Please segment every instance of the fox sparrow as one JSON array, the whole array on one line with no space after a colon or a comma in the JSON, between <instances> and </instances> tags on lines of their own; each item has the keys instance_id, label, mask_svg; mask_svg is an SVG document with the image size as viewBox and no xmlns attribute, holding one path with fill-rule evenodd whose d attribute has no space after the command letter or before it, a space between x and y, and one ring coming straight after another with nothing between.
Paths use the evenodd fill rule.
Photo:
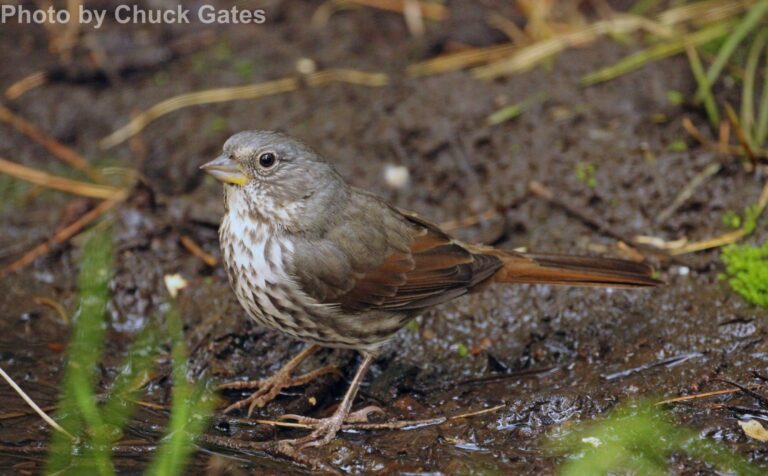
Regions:
<instances>
[{"instance_id":1,"label":"fox sparrow","mask_svg":"<svg viewBox=\"0 0 768 476\"><path fill-rule=\"evenodd\" d=\"M327 160L302 143L284 134L266 131L246 131L235 134L225 142L222 155L201 167L224 184L225 213L220 229L220 241L230 284L248 315L262 325L276 329L312 344L272 377L258 382L239 382L223 386L232 389L257 389L250 397L230 406L226 411L263 406L286 387L301 384L333 369L323 368L297 378L291 375L303 360L320 346L358 350L364 358L338 408L328 419L293 418L312 425L314 431L306 437L285 442L291 448L320 445L331 440L346 420L365 418L366 411L351 413L352 404L363 378L380 349L400 329L426 309L494 283L540 283L583 286L642 287L658 285L647 265L615 259L520 253L464 243L453 238L428 221L390 205L370 193L348 185Z\"/></svg>"}]
</instances>

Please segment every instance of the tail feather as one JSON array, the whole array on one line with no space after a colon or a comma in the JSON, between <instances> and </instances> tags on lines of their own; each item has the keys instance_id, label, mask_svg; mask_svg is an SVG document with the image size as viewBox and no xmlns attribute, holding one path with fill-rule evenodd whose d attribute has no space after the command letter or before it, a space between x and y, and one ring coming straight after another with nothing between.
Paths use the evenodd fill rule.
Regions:
<instances>
[{"instance_id":1,"label":"tail feather","mask_svg":"<svg viewBox=\"0 0 768 476\"><path fill-rule=\"evenodd\" d=\"M525 254L506 252L496 255L503 260L503 265L494 276L493 281L503 283L535 283L578 286L635 287L647 287L656 286L663 283L653 277L653 269L648 265L619 259L545 254Z\"/></svg>"}]
</instances>

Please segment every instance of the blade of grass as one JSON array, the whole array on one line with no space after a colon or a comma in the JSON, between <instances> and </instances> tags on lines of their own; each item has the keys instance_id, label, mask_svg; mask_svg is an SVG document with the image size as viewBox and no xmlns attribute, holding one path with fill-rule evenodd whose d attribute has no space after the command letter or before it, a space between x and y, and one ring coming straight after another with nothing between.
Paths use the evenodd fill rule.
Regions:
<instances>
[{"instance_id":1,"label":"blade of grass","mask_svg":"<svg viewBox=\"0 0 768 476\"><path fill-rule=\"evenodd\" d=\"M120 193L120 189L111 186L95 184L73 180L54 175L0 158L0 173L4 173L13 177L60 191L88 197L104 199L110 199Z\"/></svg>"},{"instance_id":2,"label":"blade of grass","mask_svg":"<svg viewBox=\"0 0 768 476\"><path fill-rule=\"evenodd\" d=\"M624 58L613 65L597 70L582 77L579 82L584 86L588 86L613 79L640 68L650 62L675 55L685 50L686 44L697 46L708 43L724 36L729 32L733 22L724 21L682 37L677 38L651 47L630 55Z\"/></svg>"},{"instance_id":3,"label":"blade of grass","mask_svg":"<svg viewBox=\"0 0 768 476\"><path fill-rule=\"evenodd\" d=\"M107 393L108 397L102 408L102 414L109 425L116 429L121 430L125 427L136 406L135 402L142 385L146 382L146 378L154 365L160 344L161 333L153 326L147 326L132 344L127 353L127 359Z\"/></svg>"},{"instance_id":4,"label":"blade of grass","mask_svg":"<svg viewBox=\"0 0 768 476\"><path fill-rule=\"evenodd\" d=\"M701 60L695 47L690 45L686 45L686 51L694 77L699 86L699 91L701 91L706 112L712 126L716 129L720 122L720 115L711 90L710 85L707 80Z\"/></svg>"},{"instance_id":5,"label":"blade of grass","mask_svg":"<svg viewBox=\"0 0 768 476\"><path fill-rule=\"evenodd\" d=\"M87 465L90 471L102 475L111 475L115 473L110 458L112 446L97 406L97 399L93 389L98 371L97 366L102 352L105 329L104 319L109 295L108 286L112 268L112 247L111 236L108 230L95 229L91 234L84 248L78 282L80 301L73 332L72 342L68 351L68 362L63 384L63 393L57 414L62 416L60 424L76 435L88 435L91 444L76 449L70 439L59 433L55 433L46 473L50 474L67 469L75 471L77 465Z\"/></svg>"},{"instance_id":6,"label":"blade of grass","mask_svg":"<svg viewBox=\"0 0 768 476\"><path fill-rule=\"evenodd\" d=\"M486 121L488 125L496 125L509 120L513 119L532 106L546 100L548 96L547 94L540 92L517 103L500 109L489 116Z\"/></svg>"},{"instance_id":7,"label":"blade of grass","mask_svg":"<svg viewBox=\"0 0 768 476\"><path fill-rule=\"evenodd\" d=\"M706 74L706 82L699 82L699 87L696 97L699 100L703 100L707 89L711 87L720 75L736 48L753 29L759 25L762 18L768 10L768 0L760 0L751 7L743 18L737 25L721 47Z\"/></svg>"},{"instance_id":8,"label":"blade of grass","mask_svg":"<svg viewBox=\"0 0 768 476\"><path fill-rule=\"evenodd\" d=\"M764 74L763 72L764 79L761 102L759 106L758 119L755 134L756 142L758 147L762 147L768 137L768 50L766 54Z\"/></svg>"},{"instance_id":9,"label":"blade of grass","mask_svg":"<svg viewBox=\"0 0 768 476\"><path fill-rule=\"evenodd\" d=\"M747 137L751 147L759 147L761 143L758 143L755 128L754 93L757 68L760 56L768 38L768 28L763 28L752 43L749 51L745 68L745 77L742 91L741 118L741 125Z\"/></svg>"},{"instance_id":10,"label":"blade of grass","mask_svg":"<svg viewBox=\"0 0 768 476\"><path fill-rule=\"evenodd\" d=\"M184 339L182 324L176 304L174 301L165 317L171 341L171 351L173 363L172 379L173 385L172 408L168 430L149 469L147 474L161 476L181 473L194 448L194 442L203 431L215 405L215 399L207 390L204 382L198 382L194 385L187 380L187 351Z\"/></svg>"}]
</instances>

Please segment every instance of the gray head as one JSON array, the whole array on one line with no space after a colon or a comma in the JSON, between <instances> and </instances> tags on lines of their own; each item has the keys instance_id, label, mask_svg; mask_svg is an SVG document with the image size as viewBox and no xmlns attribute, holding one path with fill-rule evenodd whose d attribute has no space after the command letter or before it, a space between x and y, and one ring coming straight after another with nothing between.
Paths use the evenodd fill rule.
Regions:
<instances>
[{"instance_id":1,"label":"gray head","mask_svg":"<svg viewBox=\"0 0 768 476\"><path fill-rule=\"evenodd\" d=\"M333 167L306 145L284 134L271 131L244 131L231 136L223 146L223 153L216 159L203 165L203 169L225 184L225 204L230 212L267 222L278 227L297 232L314 225L319 217L336 206L346 194L345 184Z\"/></svg>"}]
</instances>

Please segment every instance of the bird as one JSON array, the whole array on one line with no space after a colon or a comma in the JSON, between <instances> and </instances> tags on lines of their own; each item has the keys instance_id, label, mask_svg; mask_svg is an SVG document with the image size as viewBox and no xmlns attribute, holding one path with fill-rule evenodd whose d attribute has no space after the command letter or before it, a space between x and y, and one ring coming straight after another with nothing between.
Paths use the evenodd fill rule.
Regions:
<instances>
[{"instance_id":1,"label":"bird","mask_svg":"<svg viewBox=\"0 0 768 476\"><path fill-rule=\"evenodd\" d=\"M518 252L462 242L417 214L394 207L372 193L349 185L328 160L301 141L280 132L255 130L235 133L225 142L222 154L200 167L223 184L225 212L218 232L222 254L231 288L247 314L259 324L277 330L310 344L270 378L254 382L236 382L220 386L224 389L256 389L249 397L227 407L225 413L248 407L248 414L272 400L286 387L300 385L335 369L324 367L300 376L292 376L303 360L322 347L353 349L363 357L339 406L330 417L318 419L293 415L285 416L309 425L313 431L306 436L285 441L285 447L295 450L327 444L336 436L345 422L365 420L372 408L352 412L354 399L370 366L397 332L425 310L494 284L537 283L558 285L621 287L652 287L660 284L649 265L620 259Z\"/></svg>"}]
</instances>

